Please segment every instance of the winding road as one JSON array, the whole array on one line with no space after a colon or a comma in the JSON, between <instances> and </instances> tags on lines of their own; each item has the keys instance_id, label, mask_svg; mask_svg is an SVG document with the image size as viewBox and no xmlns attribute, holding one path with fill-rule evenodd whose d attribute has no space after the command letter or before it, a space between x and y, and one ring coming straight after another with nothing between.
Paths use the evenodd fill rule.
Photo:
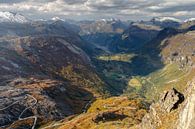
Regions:
<instances>
[{"instance_id":1,"label":"winding road","mask_svg":"<svg viewBox=\"0 0 195 129\"><path fill-rule=\"evenodd\" d=\"M89 106L89 104L90 106L93 101L91 99L85 106L83 109L83 113L86 113Z\"/></svg>"},{"instance_id":2,"label":"winding road","mask_svg":"<svg viewBox=\"0 0 195 129\"><path fill-rule=\"evenodd\" d=\"M32 106L35 106L37 103L38 102L36 98L35 98L31 95L30 94L26 94L25 97L29 97L33 99L34 101L32 105L28 107L25 108L21 113L18 118L19 121L29 119L34 119L34 122L31 128L31 129L35 129L35 128L37 121L37 116L32 116L24 118L22 118L23 114L29 109L34 107ZM5 110L14 105L20 102L21 101L17 101L13 103L8 106L1 109L0 110L1 111ZM11 125L15 124L15 123L14 121ZM6 126L1 126L0 128L4 127Z\"/></svg>"},{"instance_id":3,"label":"winding road","mask_svg":"<svg viewBox=\"0 0 195 129\"><path fill-rule=\"evenodd\" d=\"M10 105L8 105L8 106L1 109L0 110L1 111L5 110L14 105L20 102L18 101L15 102Z\"/></svg>"},{"instance_id":4,"label":"winding road","mask_svg":"<svg viewBox=\"0 0 195 129\"><path fill-rule=\"evenodd\" d=\"M49 125L45 127L41 128L42 129L47 129L58 126L64 125L64 123L54 123L53 125ZM94 100L90 100L84 107L82 111L84 112L82 113L86 113L88 108L91 104L93 101Z\"/></svg>"}]
</instances>

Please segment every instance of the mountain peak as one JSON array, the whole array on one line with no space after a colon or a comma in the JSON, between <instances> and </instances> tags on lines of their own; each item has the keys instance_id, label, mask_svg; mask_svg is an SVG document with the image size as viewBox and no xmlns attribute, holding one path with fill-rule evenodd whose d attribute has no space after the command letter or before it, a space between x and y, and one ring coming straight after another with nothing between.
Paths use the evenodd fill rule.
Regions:
<instances>
[{"instance_id":1,"label":"mountain peak","mask_svg":"<svg viewBox=\"0 0 195 129\"><path fill-rule=\"evenodd\" d=\"M0 22L12 22L21 23L25 23L29 21L27 18L22 15L18 13L8 12L0 12Z\"/></svg>"},{"instance_id":2,"label":"mountain peak","mask_svg":"<svg viewBox=\"0 0 195 129\"><path fill-rule=\"evenodd\" d=\"M59 17L54 17L50 20L57 21L65 21L65 20Z\"/></svg>"},{"instance_id":3,"label":"mountain peak","mask_svg":"<svg viewBox=\"0 0 195 129\"><path fill-rule=\"evenodd\" d=\"M120 21L120 20L115 18L112 18L108 19L101 19L98 21L109 22L113 22Z\"/></svg>"},{"instance_id":4,"label":"mountain peak","mask_svg":"<svg viewBox=\"0 0 195 129\"><path fill-rule=\"evenodd\" d=\"M153 21L164 22L171 21L176 22L180 22L182 21L173 17L156 17L151 20Z\"/></svg>"},{"instance_id":5,"label":"mountain peak","mask_svg":"<svg viewBox=\"0 0 195 129\"><path fill-rule=\"evenodd\" d=\"M195 21L195 18L189 18L191 19L187 19L183 22L190 22Z\"/></svg>"}]
</instances>

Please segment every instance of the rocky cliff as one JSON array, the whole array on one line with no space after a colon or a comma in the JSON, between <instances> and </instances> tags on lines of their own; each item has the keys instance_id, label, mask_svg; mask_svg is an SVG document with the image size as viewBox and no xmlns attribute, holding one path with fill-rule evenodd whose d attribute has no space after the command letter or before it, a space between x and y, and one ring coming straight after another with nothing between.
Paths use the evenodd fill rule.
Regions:
<instances>
[{"instance_id":1,"label":"rocky cliff","mask_svg":"<svg viewBox=\"0 0 195 129\"><path fill-rule=\"evenodd\" d=\"M179 116L178 124L177 129L194 129L195 127L195 80L189 84L189 87L186 92L186 99L184 103L182 108L181 109Z\"/></svg>"},{"instance_id":2,"label":"rocky cliff","mask_svg":"<svg viewBox=\"0 0 195 129\"><path fill-rule=\"evenodd\" d=\"M137 128L140 129L169 129L167 128L174 129L194 129L195 127L195 101L195 79L188 84L187 85L188 88L186 90L183 94L179 92L175 89L172 89L163 93L161 96L159 101L151 105L150 108L149 112L143 117L142 122Z\"/></svg>"}]
</instances>

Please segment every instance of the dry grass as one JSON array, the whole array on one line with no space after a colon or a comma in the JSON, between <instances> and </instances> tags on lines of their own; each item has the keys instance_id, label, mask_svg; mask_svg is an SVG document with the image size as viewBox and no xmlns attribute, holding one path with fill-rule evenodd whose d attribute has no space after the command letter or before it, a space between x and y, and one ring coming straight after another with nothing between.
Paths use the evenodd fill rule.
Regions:
<instances>
[{"instance_id":1,"label":"dry grass","mask_svg":"<svg viewBox=\"0 0 195 129\"><path fill-rule=\"evenodd\" d=\"M62 122L60 127L57 128L59 129L109 129L128 129L133 126L140 123L141 120L144 115L145 115L146 111L140 100L130 100L126 97L111 97L113 98L103 99L105 100L99 99L92 104L87 113L77 116L71 120L67 122ZM116 119L112 121L107 121L96 123L93 120L97 115L103 113L107 113L105 112L109 113L114 112L118 114L124 115L127 117L123 119Z\"/></svg>"}]
</instances>

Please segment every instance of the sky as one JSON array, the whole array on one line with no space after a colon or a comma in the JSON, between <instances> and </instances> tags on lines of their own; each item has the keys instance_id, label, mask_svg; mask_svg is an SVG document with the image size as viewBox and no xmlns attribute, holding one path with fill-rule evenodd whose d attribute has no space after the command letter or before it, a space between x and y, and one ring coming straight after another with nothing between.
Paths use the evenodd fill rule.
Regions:
<instances>
[{"instance_id":1,"label":"sky","mask_svg":"<svg viewBox=\"0 0 195 129\"><path fill-rule=\"evenodd\" d=\"M0 0L0 11L8 11L22 14L27 17L33 19L50 19L53 17L58 17L63 19L86 20L94 20L101 19L116 18L124 20L147 20L153 17L165 16L169 16L181 19L182 20L190 18L195 17L195 0Z\"/></svg>"}]
</instances>

